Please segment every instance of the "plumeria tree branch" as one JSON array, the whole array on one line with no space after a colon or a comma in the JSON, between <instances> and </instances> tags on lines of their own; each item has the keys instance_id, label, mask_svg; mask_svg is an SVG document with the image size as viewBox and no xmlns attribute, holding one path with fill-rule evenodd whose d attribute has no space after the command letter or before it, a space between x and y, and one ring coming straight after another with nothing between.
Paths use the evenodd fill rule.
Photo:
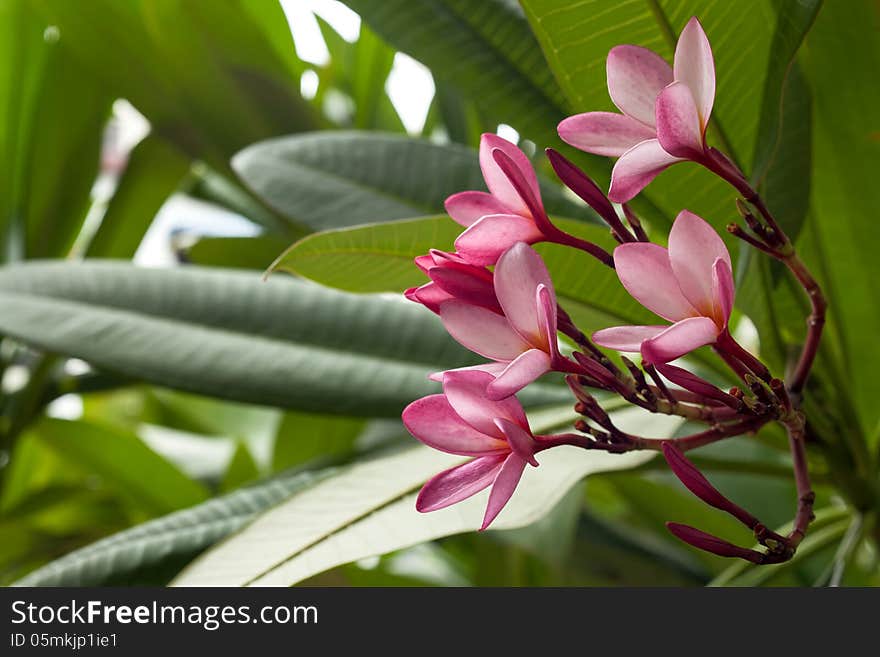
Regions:
<instances>
[{"instance_id":1,"label":"plumeria tree branch","mask_svg":"<svg viewBox=\"0 0 880 657\"><path fill-rule=\"evenodd\" d=\"M752 531L763 550L741 547L692 527L669 522L669 531L685 542L718 555L745 559L759 565L790 560L811 523L813 499L805 448L806 423L799 401L819 345L826 306L821 290L775 218L734 161L705 142L715 95L714 61L708 39L695 17L680 34L672 67L653 52L636 46L618 46L609 53L607 64L609 94L621 113L590 112L565 119L558 127L563 141L594 154L617 157L608 196L579 168L552 148L545 152L558 178L604 220L617 244L613 253L556 228L544 209L533 167L522 150L492 134L482 136L479 161L489 192L468 191L450 196L445 205L451 217L465 227L452 253L433 251L415 260L431 281L405 295L437 313L454 339L492 362L433 375L445 392L416 401L404 411L404 423L416 438L437 449L474 457L470 462L436 476L423 489L416 507L425 512L452 504L488 487L491 491L482 528L486 528L511 496L528 463L536 467L539 452L563 446L617 453L641 450L662 452L673 472L692 493L711 506L733 516ZM666 248L653 242L627 203L667 167L688 160L702 165L732 185L744 198L736 204L747 226L731 225L731 233L765 254L784 263L809 295L812 306L804 348L787 382L775 376L762 361L734 339L729 325L735 297L732 259L724 242L706 220L684 209L675 217ZM758 518L720 493L683 454L724 439L755 433L772 421L783 424L788 432L798 498L792 531L786 536L770 531ZM607 327L586 336L557 301L549 270L530 245L544 241L579 249L614 269L626 291L667 324ZM533 435L514 394L542 375L563 373L575 399L576 433ZM634 435L620 429L593 394L597 391L614 394L648 412L679 416L706 428L670 440ZM739 378L741 385L727 390L672 362L706 345L712 348ZM570 356L561 354L557 330L576 344ZM611 359L602 348L641 357ZM625 224L611 201L622 203Z\"/></svg>"}]
</instances>

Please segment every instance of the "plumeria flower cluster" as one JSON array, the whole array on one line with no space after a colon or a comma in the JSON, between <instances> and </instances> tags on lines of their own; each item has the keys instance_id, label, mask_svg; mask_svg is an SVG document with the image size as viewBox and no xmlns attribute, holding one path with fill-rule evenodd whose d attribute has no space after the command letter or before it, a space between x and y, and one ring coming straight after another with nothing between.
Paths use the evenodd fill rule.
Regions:
<instances>
[{"instance_id":1,"label":"plumeria flower cluster","mask_svg":"<svg viewBox=\"0 0 880 657\"><path fill-rule=\"evenodd\" d=\"M442 392L411 403L402 418L411 435L430 447L470 459L426 482L416 504L423 513L447 507L490 487L482 529L489 526L513 495L528 466L537 466L540 451L565 445L616 453L647 449L661 452L677 477L698 498L751 528L762 549L740 547L692 527L669 522L671 533L699 549L764 565L791 559L812 518L813 497L804 457L805 420L800 408L801 395L819 345L825 310L823 294L773 216L734 162L706 142L716 88L712 47L698 20L692 17L680 34L672 66L650 50L634 45L616 46L607 57L608 94L621 113L589 112L565 119L558 127L560 139L586 152L617 158L607 197L591 178L558 151L547 149L547 158L562 183L597 212L618 244L612 253L557 228L544 210L538 178L529 158L515 145L491 133L482 136L478 158L488 191L461 191L445 201L449 216L464 227L451 252L436 250L415 259L429 281L404 293L438 315L451 337L486 360L481 364L431 375L442 384ZM654 242L628 203L668 166L685 160L708 169L739 191L737 207L746 227L731 223L728 232L784 264L807 293L813 307L803 348L786 381L774 376L759 358L733 339L731 320L736 295L732 259L724 240L707 221L684 208L675 217L665 245ZM792 531L784 535L769 530L754 516L720 493L685 455L687 451L727 438L756 432L768 422L779 422L788 430L799 499ZM558 303L549 269L533 245L547 241L576 249L610 267L631 296L659 318L653 325L602 327L587 337ZM537 379L554 374L565 377L580 416L571 433L535 435L516 394ZM621 430L593 395L597 391L614 394L649 412L676 415L706 428L680 438L660 439L633 435ZM701 347L713 350L739 383L725 390L690 369L688 355ZM559 332L577 347L568 356L559 349Z\"/></svg>"}]
</instances>

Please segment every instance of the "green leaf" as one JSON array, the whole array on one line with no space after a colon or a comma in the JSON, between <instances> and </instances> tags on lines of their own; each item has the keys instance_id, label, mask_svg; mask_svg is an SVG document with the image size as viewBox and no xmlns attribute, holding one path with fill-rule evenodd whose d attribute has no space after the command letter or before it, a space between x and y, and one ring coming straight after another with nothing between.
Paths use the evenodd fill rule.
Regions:
<instances>
[{"instance_id":1,"label":"green leaf","mask_svg":"<svg viewBox=\"0 0 880 657\"><path fill-rule=\"evenodd\" d=\"M153 514L161 514L203 502L208 496L206 489L182 473L177 468L153 451L134 434L119 429L88 422L43 418L33 428L41 440L72 462L78 463L85 470L100 477L116 486L119 491Z\"/></svg>"},{"instance_id":2,"label":"green leaf","mask_svg":"<svg viewBox=\"0 0 880 657\"><path fill-rule=\"evenodd\" d=\"M436 87L435 95L430 106L423 131L423 135L427 137L431 136L436 128L442 128L450 141L477 148L482 133L493 130L494 126L490 126L481 116L474 103L468 100L460 93L449 85L444 83L438 83Z\"/></svg>"},{"instance_id":3,"label":"green leaf","mask_svg":"<svg viewBox=\"0 0 880 657\"><path fill-rule=\"evenodd\" d=\"M65 255L77 234L90 204L90 192L98 169L103 128L113 98L102 84L74 61L66 43L34 9L33 4L16 0L4 0L0 5L0 260Z\"/></svg>"},{"instance_id":4,"label":"green leaf","mask_svg":"<svg viewBox=\"0 0 880 657\"><path fill-rule=\"evenodd\" d=\"M289 245L289 240L279 237L265 235L257 237L202 237L182 252L186 260L195 264L216 267L251 269L265 272L273 262Z\"/></svg>"},{"instance_id":5,"label":"green leaf","mask_svg":"<svg viewBox=\"0 0 880 657\"><path fill-rule=\"evenodd\" d=\"M306 135L278 138L250 146L234 157L233 166L246 184L269 205L285 216L317 230L344 227L374 221L385 221L443 212L443 203L448 195L467 189L485 189L476 152L458 145L441 145L400 135L364 132L320 132ZM548 212L575 217L589 216L582 207L567 200L557 186L544 183L542 192Z\"/></svg>"},{"instance_id":6,"label":"green leaf","mask_svg":"<svg viewBox=\"0 0 880 657\"><path fill-rule=\"evenodd\" d=\"M213 499L193 507L131 528L70 553L30 574L15 584L21 586L90 586L139 583L164 584L178 569L211 544L241 527L257 513L281 501L301 488L307 487L332 471L320 475L301 473L284 476Z\"/></svg>"},{"instance_id":7,"label":"green leaf","mask_svg":"<svg viewBox=\"0 0 880 657\"><path fill-rule=\"evenodd\" d=\"M287 241L300 237L310 232L306 227L286 218L282 217L253 195L236 179L231 169L226 176L200 163L192 167L191 174L192 182L187 191L189 196L218 205L241 215L264 228L270 233L286 237Z\"/></svg>"},{"instance_id":8,"label":"green leaf","mask_svg":"<svg viewBox=\"0 0 880 657\"><path fill-rule=\"evenodd\" d=\"M424 274L413 265L413 258L434 248L450 250L461 228L446 216L417 219L362 226L313 234L298 242L277 261L275 266L332 287L358 292L399 291L426 282ZM606 327L611 323L642 324L655 322L653 315L636 303L620 284L613 271L602 265L592 257L570 248L547 244L537 246L551 273L560 302L582 329L588 331ZM607 229L577 221L556 219L556 225L568 232L611 248Z\"/></svg>"},{"instance_id":9,"label":"green leaf","mask_svg":"<svg viewBox=\"0 0 880 657\"><path fill-rule=\"evenodd\" d=\"M287 271L330 287L353 292L398 292L425 282L425 276L413 263L413 257L427 253L432 248L449 251L462 228L446 216L437 216L366 225L321 232L309 235L292 246L273 264L273 268Z\"/></svg>"},{"instance_id":10,"label":"green leaf","mask_svg":"<svg viewBox=\"0 0 880 657\"><path fill-rule=\"evenodd\" d=\"M569 111L570 107L543 61L538 45L518 7L504 0L486 0L476 3L465 0L345 0L375 31L395 47L423 62L438 80L454 86L474 101L485 116L496 124L507 123L516 127L522 135L542 147L559 142L555 132L556 125Z\"/></svg>"},{"instance_id":11,"label":"green leaf","mask_svg":"<svg viewBox=\"0 0 880 657\"><path fill-rule=\"evenodd\" d=\"M260 473L259 469L254 459L245 443L238 442L220 486L220 490L224 492L234 490L251 481L259 477Z\"/></svg>"},{"instance_id":12,"label":"green leaf","mask_svg":"<svg viewBox=\"0 0 880 657\"><path fill-rule=\"evenodd\" d=\"M354 43L347 42L325 21L316 15L321 32L330 54L330 62L319 70L320 86L316 101L325 97L328 87L333 87L350 97L354 105L354 114L348 126L360 129L389 130L396 132L405 132L404 126L385 90L385 84L393 64L395 52L362 22L357 39Z\"/></svg>"},{"instance_id":13,"label":"green leaf","mask_svg":"<svg viewBox=\"0 0 880 657\"><path fill-rule=\"evenodd\" d=\"M138 422L147 422L206 436L223 436L242 439L247 443L250 439L263 440L272 436L279 419L279 411L261 406L243 404L190 394L178 391L159 388L150 388L143 391L145 411Z\"/></svg>"},{"instance_id":14,"label":"green leaf","mask_svg":"<svg viewBox=\"0 0 880 657\"><path fill-rule=\"evenodd\" d=\"M447 509L420 515L414 505L416 491L429 476L464 459L419 446L355 465L322 482L291 497L195 561L174 580L175 585L289 585L340 564L414 545L429 540L478 528L486 503L486 492ZM512 499L493 526L496 530L528 526L549 512L571 487L588 474L631 467L652 457L646 454L617 455L561 447L541 454L539 469L527 472ZM648 417L641 410L631 409L618 413L615 419L625 430L639 432L650 426L653 433L670 435L680 423L677 419Z\"/></svg>"},{"instance_id":15,"label":"green leaf","mask_svg":"<svg viewBox=\"0 0 880 657\"><path fill-rule=\"evenodd\" d=\"M281 277L262 283L258 275L239 271L190 268L169 270L143 269L124 264L98 261L81 264L37 263L0 269L0 331L39 348L76 356L106 370L161 385L228 399L309 411L374 416L396 416L408 401L436 390L436 385L426 379L427 372L472 363L474 358L448 336L436 316L400 298L356 296ZM545 402L566 400L564 387L538 388Z\"/></svg>"},{"instance_id":16,"label":"green leaf","mask_svg":"<svg viewBox=\"0 0 880 657\"><path fill-rule=\"evenodd\" d=\"M752 175L753 183L763 180L775 160L779 160L781 142L786 124L796 122L796 116L790 104L801 102L799 98L793 98L791 93L809 95L809 90L800 91L789 86L792 76L800 78L800 73L795 61L795 57L823 4L822 0L776 0L778 20L772 39L764 88ZM786 169L798 164L797 160L787 156L781 161ZM809 119L796 127L809 131ZM803 88L803 80L794 83ZM797 231L787 231L793 238Z\"/></svg>"},{"instance_id":17,"label":"green leaf","mask_svg":"<svg viewBox=\"0 0 880 657\"><path fill-rule=\"evenodd\" d=\"M248 0L234 0L218 3L208 0L94 0L85 4L38 0L37 5L51 23L59 28L63 41L96 79L102 81L118 97L126 98L151 121L155 133L169 140L193 158L203 158L222 171L229 156L247 144L272 136L315 127L317 121L309 105L299 95L298 65L295 60L292 40L278 2L253 3Z\"/></svg>"},{"instance_id":18,"label":"green leaf","mask_svg":"<svg viewBox=\"0 0 880 657\"><path fill-rule=\"evenodd\" d=\"M141 141L131 152L128 163L104 214L97 233L86 248L86 255L90 257L132 258L155 216L168 197L177 189L190 167L190 159L166 141L151 135Z\"/></svg>"},{"instance_id":19,"label":"green leaf","mask_svg":"<svg viewBox=\"0 0 880 657\"><path fill-rule=\"evenodd\" d=\"M813 130L814 147L811 207L815 217L813 238L821 247L824 258L824 290L829 302L830 326L826 330L830 335L839 334L846 377L846 393L855 403L863 435L874 435L880 417L880 406L876 403L880 390L880 350L872 347L880 320L880 306L870 301L880 297L880 267L875 212L880 205L880 189L874 175L880 168L880 141L877 134L876 109L880 104L880 90L875 80L880 61L880 46L872 27L876 22L876 5L866 0L826 4L807 40L801 60L814 94Z\"/></svg>"},{"instance_id":20,"label":"green leaf","mask_svg":"<svg viewBox=\"0 0 880 657\"><path fill-rule=\"evenodd\" d=\"M356 440L365 428L366 421L362 419L295 412L286 412L277 428L272 459L272 471L278 471L302 465L318 457L331 457L346 453L353 449Z\"/></svg>"}]
</instances>

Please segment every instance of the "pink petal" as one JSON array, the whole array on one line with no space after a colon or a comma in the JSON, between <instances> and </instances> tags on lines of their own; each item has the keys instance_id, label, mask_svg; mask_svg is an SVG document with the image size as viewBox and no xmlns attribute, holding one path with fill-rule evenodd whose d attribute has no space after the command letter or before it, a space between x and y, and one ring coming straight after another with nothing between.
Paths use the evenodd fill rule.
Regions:
<instances>
[{"instance_id":1,"label":"pink petal","mask_svg":"<svg viewBox=\"0 0 880 657\"><path fill-rule=\"evenodd\" d=\"M650 127L654 127L654 104L658 93L673 80L673 70L665 60L652 51L645 48L631 45L621 45L615 47L609 52L606 63L607 82L610 96L615 105L624 113Z\"/></svg>"},{"instance_id":2,"label":"pink petal","mask_svg":"<svg viewBox=\"0 0 880 657\"><path fill-rule=\"evenodd\" d=\"M402 420L408 431L421 442L433 448L444 452L463 455L477 456L492 453L503 452L509 449L503 434L493 424L491 434L487 435L476 429L456 413L446 397L438 394L418 399L407 406L402 413Z\"/></svg>"},{"instance_id":3,"label":"pink petal","mask_svg":"<svg viewBox=\"0 0 880 657\"><path fill-rule=\"evenodd\" d=\"M543 284L539 284L536 294L538 307L538 319L543 340L542 345L546 345L548 354L551 356L551 361L559 357L557 333L557 306L555 296L552 289L547 287Z\"/></svg>"},{"instance_id":4,"label":"pink petal","mask_svg":"<svg viewBox=\"0 0 880 657\"><path fill-rule=\"evenodd\" d=\"M404 293L405 297L410 300L419 303L423 305L433 312L439 314L439 304L454 298L452 295L445 291L433 282L429 282L417 288L409 288Z\"/></svg>"},{"instance_id":5,"label":"pink petal","mask_svg":"<svg viewBox=\"0 0 880 657\"><path fill-rule=\"evenodd\" d=\"M655 244L642 242L619 245L614 252L614 260L616 272L621 282L628 292L645 307L667 320L675 321L698 314L682 293L671 266L667 249Z\"/></svg>"},{"instance_id":6,"label":"pink petal","mask_svg":"<svg viewBox=\"0 0 880 657\"><path fill-rule=\"evenodd\" d=\"M480 457L440 473L432 478L422 487L416 502L416 509L420 512L428 512L447 507L468 498L486 488L494 482L506 460L504 455Z\"/></svg>"},{"instance_id":7,"label":"pink petal","mask_svg":"<svg viewBox=\"0 0 880 657\"><path fill-rule=\"evenodd\" d=\"M677 81L669 85L658 95L656 105L657 137L664 150L674 156L689 159L698 159L703 152L702 126L691 91L683 82Z\"/></svg>"},{"instance_id":8,"label":"pink petal","mask_svg":"<svg viewBox=\"0 0 880 657\"><path fill-rule=\"evenodd\" d=\"M470 265L455 263L450 263L445 266L431 268L428 273L433 282L444 292L452 298L456 298L469 303L487 308L501 314L502 311L495 294L492 274L487 270Z\"/></svg>"},{"instance_id":9,"label":"pink petal","mask_svg":"<svg viewBox=\"0 0 880 657\"><path fill-rule=\"evenodd\" d=\"M592 336L592 341L601 346L619 351L638 353L641 349L642 342L656 336L670 327L667 326L620 326L603 329L595 332Z\"/></svg>"},{"instance_id":10,"label":"pink petal","mask_svg":"<svg viewBox=\"0 0 880 657\"><path fill-rule=\"evenodd\" d=\"M492 400L487 395L487 387L494 381L494 377L486 372L476 371L446 372L443 379L443 387L446 398L454 411L467 423L479 431L491 436L504 437L493 420L500 418L513 422L527 429L529 425L524 411L518 400L514 397L498 400Z\"/></svg>"},{"instance_id":11,"label":"pink petal","mask_svg":"<svg viewBox=\"0 0 880 657\"><path fill-rule=\"evenodd\" d=\"M613 168L611 184L608 196L610 200L620 203L626 202L632 199L660 173L670 165L683 160L671 155L664 150L657 139L651 139L639 143L622 155Z\"/></svg>"},{"instance_id":12,"label":"pink petal","mask_svg":"<svg viewBox=\"0 0 880 657\"><path fill-rule=\"evenodd\" d=\"M421 255L414 258L414 261L417 267L426 274L428 269L436 264L435 260L430 253L429 254Z\"/></svg>"},{"instance_id":13,"label":"pink petal","mask_svg":"<svg viewBox=\"0 0 880 657\"><path fill-rule=\"evenodd\" d=\"M666 363L682 356L704 345L714 343L719 333L719 329L713 320L707 317L691 317L675 323L657 336L647 340L642 344L641 351L644 361L651 363Z\"/></svg>"},{"instance_id":14,"label":"pink petal","mask_svg":"<svg viewBox=\"0 0 880 657\"><path fill-rule=\"evenodd\" d=\"M512 360L531 347L511 326L506 318L487 309L457 300L449 300L440 305L440 316L446 329L454 339L467 348L485 357L495 360L508 361Z\"/></svg>"},{"instance_id":15,"label":"pink petal","mask_svg":"<svg viewBox=\"0 0 880 657\"><path fill-rule=\"evenodd\" d=\"M418 256L413 259L415 263L426 275L430 268L437 266L445 265L451 263L457 263L464 264L465 260L455 253L450 253L437 249L431 249L428 254Z\"/></svg>"},{"instance_id":16,"label":"pink petal","mask_svg":"<svg viewBox=\"0 0 880 657\"><path fill-rule=\"evenodd\" d=\"M691 90L700 119L703 132L710 117L714 101L715 91L715 71L713 54L707 37L698 19L693 16L680 34L674 56L674 80L683 82Z\"/></svg>"},{"instance_id":17,"label":"pink petal","mask_svg":"<svg viewBox=\"0 0 880 657\"><path fill-rule=\"evenodd\" d=\"M492 195L507 208L506 212L512 212L525 216L530 216L528 209L511 183L496 162L492 155L492 149L499 149L511 158L520 170L527 183L531 188L536 199L540 200L540 193L536 176L531 163L524 153L516 146L510 142L494 134L486 133L481 136L479 155L479 160L485 181Z\"/></svg>"},{"instance_id":18,"label":"pink petal","mask_svg":"<svg viewBox=\"0 0 880 657\"><path fill-rule=\"evenodd\" d=\"M531 219L517 215L488 215L475 222L457 238L455 245L458 252L471 263L475 265L494 265L503 252L518 242L534 243L543 240L543 235Z\"/></svg>"},{"instance_id":19,"label":"pink petal","mask_svg":"<svg viewBox=\"0 0 880 657\"><path fill-rule=\"evenodd\" d=\"M442 382L445 374L453 372L476 371L487 372L495 377L501 374L508 366L509 362L492 362L488 363L482 363L477 365L469 366L431 373L427 376L430 381Z\"/></svg>"},{"instance_id":20,"label":"pink petal","mask_svg":"<svg viewBox=\"0 0 880 657\"><path fill-rule=\"evenodd\" d=\"M517 392L544 374L551 370L552 364L551 358L545 351L538 349L530 349L521 354L508 365L487 388L487 396L491 399L500 400L511 397Z\"/></svg>"},{"instance_id":21,"label":"pink petal","mask_svg":"<svg viewBox=\"0 0 880 657\"><path fill-rule=\"evenodd\" d=\"M538 286L543 285L548 290L554 309L556 302L550 275L543 261L534 249L522 242L517 242L504 252L498 261L494 274L494 283L496 295L505 315L513 328L526 340L534 346L543 345L542 334L544 330L540 321L536 293Z\"/></svg>"},{"instance_id":22,"label":"pink petal","mask_svg":"<svg viewBox=\"0 0 880 657\"><path fill-rule=\"evenodd\" d=\"M731 314L735 296L735 288L732 271L729 265L723 260L719 258L715 262L713 266L713 295L715 302L716 320L720 326L726 327Z\"/></svg>"},{"instance_id":23,"label":"pink petal","mask_svg":"<svg viewBox=\"0 0 880 657\"><path fill-rule=\"evenodd\" d=\"M716 231L705 220L684 209L678 214L669 235L669 260L683 294L688 301L704 316L714 316L713 274L715 261L720 258L732 271L730 255L723 241Z\"/></svg>"},{"instance_id":24,"label":"pink petal","mask_svg":"<svg viewBox=\"0 0 880 657\"><path fill-rule=\"evenodd\" d=\"M527 461L512 453L504 462L493 483L485 515L480 530L485 530L497 516L512 496L522 476Z\"/></svg>"},{"instance_id":25,"label":"pink petal","mask_svg":"<svg viewBox=\"0 0 880 657\"><path fill-rule=\"evenodd\" d=\"M466 227L471 225L483 216L495 214L506 214L511 211L491 194L479 191L465 191L449 196L445 202L445 208L450 217L458 223Z\"/></svg>"},{"instance_id":26,"label":"pink petal","mask_svg":"<svg viewBox=\"0 0 880 657\"><path fill-rule=\"evenodd\" d=\"M654 129L626 115L607 112L591 112L573 116L565 119L558 125L558 134L563 141L583 151L605 156L618 157L640 142L656 136Z\"/></svg>"},{"instance_id":27,"label":"pink petal","mask_svg":"<svg viewBox=\"0 0 880 657\"><path fill-rule=\"evenodd\" d=\"M532 435L517 424L502 418L497 418L495 421L497 428L503 433L506 438L511 450L521 458L537 468L538 464L534 456L536 443Z\"/></svg>"}]
</instances>

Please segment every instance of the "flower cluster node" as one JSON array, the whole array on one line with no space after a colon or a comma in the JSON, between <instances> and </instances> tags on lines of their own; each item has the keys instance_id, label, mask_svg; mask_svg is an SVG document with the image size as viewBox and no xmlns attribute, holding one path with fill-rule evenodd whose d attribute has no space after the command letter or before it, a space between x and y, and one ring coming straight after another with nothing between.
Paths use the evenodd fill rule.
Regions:
<instances>
[{"instance_id":1,"label":"flower cluster node","mask_svg":"<svg viewBox=\"0 0 880 657\"><path fill-rule=\"evenodd\" d=\"M812 518L813 498L804 458L804 419L797 406L818 346L825 306L821 290L795 252L792 243L734 161L705 141L716 93L713 51L699 21L692 17L679 36L672 66L650 50L630 44L612 48L606 62L608 92L620 113L588 112L567 118L557 127L562 141L589 153L617 158L607 196L585 172L556 150L548 147L545 154L558 179L605 221L616 244L614 252L557 228L544 209L539 181L530 159L515 145L491 133L480 138L479 161L487 191L461 191L444 202L449 216L464 228L449 252L434 249L414 261L430 280L405 292L406 297L436 313L451 336L487 362L431 375L443 391L411 403L402 414L411 435L433 448L471 459L428 480L418 497L417 509L428 512L454 504L487 488L491 489L481 529L488 527L511 498L528 464L537 467L536 453L563 446L617 453L646 449L662 452L672 472L693 495L750 528L763 551L741 547L687 525L668 523L669 530L683 542L718 555L744 559L757 564L778 563L792 557ZM733 262L726 243L707 220L683 208L674 219L665 245L655 242L628 203L669 166L687 161L705 168L737 189L736 209L745 225L729 223L727 232L786 265L813 303L804 349L788 382L774 376L760 358L734 340L730 325L736 294ZM789 432L798 489L798 508L792 533L782 537L716 489L684 453L729 437L754 434L771 421L780 421ZM625 290L658 319L654 324L601 327L587 335L558 302L550 270L534 246L547 241L577 250L611 267ZM515 394L541 377L562 373L574 397L575 433L535 435ZM669 440L632 435L618 428L595 394L616 396L649 412L674 415L706 426L702 431ZM725 390L715 382L717 366L724 366L739 383ZM692 354L705 346L719 361L696 360ZM570 339L573 350L559 344L558 332ZM619 365L608 354L618 353ZM622 218L613 203L621 203Z\"/></svg>"}]
</instances>

